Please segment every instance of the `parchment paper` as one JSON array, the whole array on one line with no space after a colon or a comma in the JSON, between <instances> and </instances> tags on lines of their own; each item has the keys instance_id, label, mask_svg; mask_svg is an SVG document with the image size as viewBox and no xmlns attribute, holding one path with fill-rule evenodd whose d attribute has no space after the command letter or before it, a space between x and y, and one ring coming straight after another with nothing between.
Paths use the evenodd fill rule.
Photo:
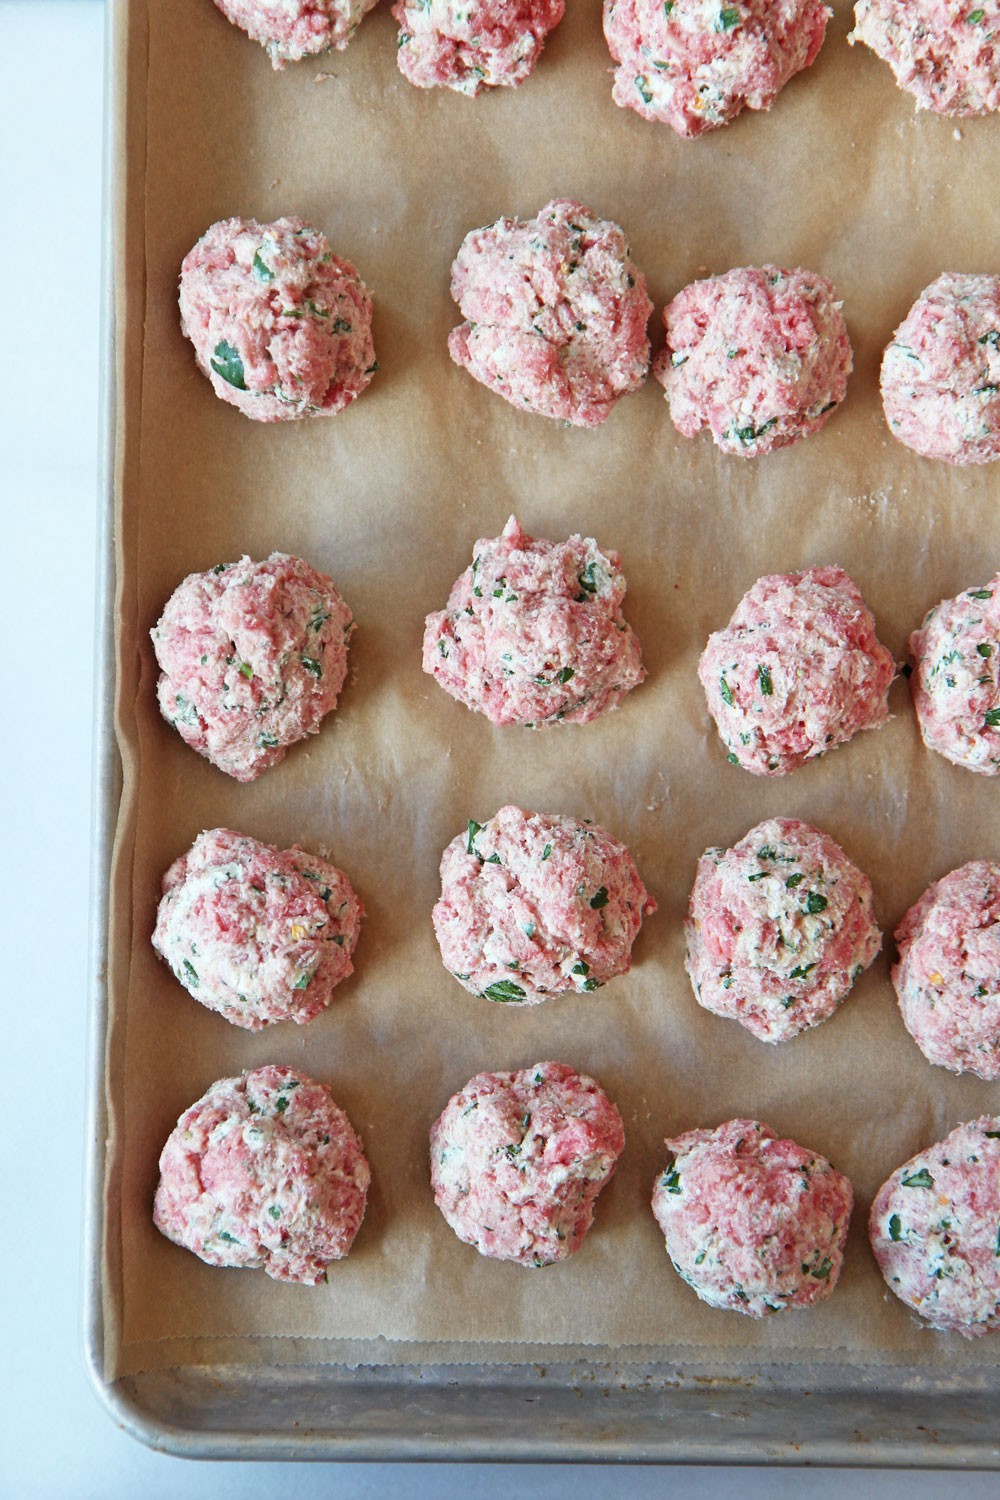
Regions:
<instances>
[{"instance_id":1,"label":"parchment paper","mask_svg":"<svg viewBox=\"0 0 1000 1500\"><path fill-rule=\"evenodd\" d=\"M893 722L788 777L764 783L729 765L705 710L694 667L706 638L759 575L836 560L856 577L894 653L936 600L985 581L1000 565L995 468L963 472L915 457L887 434L876 390L880 352L916 295L939 271L999 268L998 122L919 118L872 55L846 45L851 6L839 2L817 65L788 86L775 108L690 143L613 106L598 0L575 0L525 86L477 100L414 90L395 69L395 24L381 4L346 52L274 73L261 52L204 0L119 0L119 112L128 134L118 165L118 731L126 775L112 883L105 1276L110 1374L202 1360L520 1359L565 1350L730 1359L736 1366L791 1360L992 1362L996 1346L926 1333L884 1289L863 1232L871 1196L891 1169L965 1118L1000 1107L1000 1089L930 1067L902 1027L888 977L893 926L927 883L962 861L998 855L997 782L956 769L921 747L905 682L893 686ZM676 435L656 382L621 403L603 428L587 433L515 411L450 363L448 267L465 232L502 214L530 215L552 196L572 195L625 227L658 309L691 278L745 264L802 265L830 276L844 301L856 363L846 403L821 434L779 455L745 462ZM213 1270L159 1236L149 1218L160 1148L181 1111L215 1080L273 1060L325 1080L364 1137L375 1184L356 1248L319 1289L278 1286L262 1274ZM300 554L333 576L358 618L348 689L323 731L255 784L240 787L198 757L158 718L149 632L171 590L187 572L277 548ZM497 534L513 510L534 535L590 534L622 554L649 679L616 714L583 728L499 731L451 700L419 669L423 616L441 605L480 536ZM442 968L430 924L441 849L472 815L481 822L505 802L595 819L627 843L660 907L639 936L633 972L596 993L521 1012L471 998ZM816 1031L773 1049L697 1007L682 968L681 922L698 854L775 814L803 817L834 834L874 881L886 950L835 1017ZM213 220L236 213L270 219L286 212L315 221L375 290L378 376L358 403L333 420L257 426L214 397L178 328L175 287L181 257ZM205 828L221 825L327 852L350 874L368 911L352 978L312 1025L244 1034L192 1002L149 947L161 872ZM760 1323L705 1308L672 1272L648 1204L666 1133L750 1114L827 1156L853 1180L858 1200L842 1284L821 1308ZM585 1246L571 1262L536 1273L486 1260L458 1242L433 1205L427 1181L427 1129L452 1092L478 1070L521 1067L551 1057L596 1075L624 1114L628 1148Z\"/></svg>"}]
</instances>

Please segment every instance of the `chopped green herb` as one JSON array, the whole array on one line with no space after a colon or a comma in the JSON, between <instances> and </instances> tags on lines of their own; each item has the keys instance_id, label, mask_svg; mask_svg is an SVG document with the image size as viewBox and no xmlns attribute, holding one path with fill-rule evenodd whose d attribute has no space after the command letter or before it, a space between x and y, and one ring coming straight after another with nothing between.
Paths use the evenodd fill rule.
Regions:
<instances>
[{"instance_id":1,"label":"chopped green herb","mask_svg":"<svg viewBox=\"0 0 1000 1500\"><path fill-rule=\"evenodd\" d=\"M804 880L804 875L800 872L796 872L785 880L786 888L790 889L794 889Z\"/></svg>"},{"instance_id":2,"label":"chopped green herb","mask_svg":"<svg viewBox=\"0 0 1000 1500\"><path fill-rule=\"evenodd\" d=\"M199 975L194 967L186 957L182 963L187 982L195 986L199 986Z\"/></svg>"},{"instance_id":3,"label":"chopped green herb","mask_svg":"<svg viewBox=\"0 0 1000 1500\"><path fill-rule=\"evenodd\" d=\"M484 997L501 1003L521 1001L525 999L525 992L523 988L509 980L504 979L491 984L483 993Z\"/></svg>"},{"instance_id":4,"label":"chopped green herb","mask_svg":"<svg viewBox=\"0 0 1000 1500\"><path fill-rule=\"evenodd\" d=\"M807 977L811 970L816 967L816 962L798 966L789 973L790 978L794 979Z\"/></svg>"},{"instance_id":5,"label":"chopped green herb","mask_svg":"<svg viewBox=\"0 0 1000 1500\"><path fill-rule=\"evenodd\" d=\"M556 679L559 683L564 684L570 681L575 676L575 669L566 665L558 671Z\"/></svg>"},{"instance_id":6,"label":"chopped green herb","mask_svg":"<svg viewBox=\"0 0 1000 1500\"><path fill-rule=\"evenodd\" d=\"M900 1219L897 1214L893 1214L890 1218L888 1224L888 1231L890 1240L897 1243L901 1240L902 1234L902 1228Z\"/></svg>"},{"instance_id":7,"label":"chopped green herb","mask_svg":"<svg viewBox=\"0 0 1000 1500\"><path fill-rule=\"evenodd\" d=\"M606 886L601 886L591 899L589 904L591 908L597 910L601 909L607 905L609 899L609 895Z\"/></svg>"},{"instance_id":8,"label":"chopped green herb","mask_svg":"<svg viewBox=\"0 0 1000 1500\"><path fill-rule=\"evenodd\" d=\"M223 1230L220 1230L217 1237L222 1240L228 1243L237 1244L241 1243L237 1238L227 1231Z\"/></svg>"},{"instance_id":9,"label":"chopped green herb","mask_svg":"<svg viewBox=\"0 0 1000 1500\"><path fill-rule=\"evenodd\" d=\"M259 249L254 255L252 263L252 270L255 277L260 281L267 283L274 279L274 273L262 258Z\"/></svg>"},{"instance_id":10,"label":"chopped green herb","mask_svg":"<svg viewBox=\"0 0 1000 1500\"><path fill-rule=\"evenodd\" d=\"M824 1258L820 1265L812 1270L810 1274L815 1279L828 1280L832 1267L832 1261L828 1258Z\"/></svg>"},{"instance_id":11,"label":"chopped green herb","mask_svg":"<svg viewBox=\"0 0 1000 1500\"><path fill-rule=\"evenodd\" d=\"M819 914L827 908L828 904L827 898L815 892L810 892L807 897L806 904L806 909L809 914Z\"/></svg>"},{"instance_id":12,"label":"chopped green herb","mask_svg":"<svg viewBox=\"0 0 1000 1500\"><path fill-rule=\"evenodd\" d=\"M589 966L585 961L581 960L575 965L574 965L571 971L574 974L586 976L589 972Z\"/></svg>"},{"instance_id":13,"label":"chopped green herb","mask_svg":"<svg viewBox=\"0 0 1000 1500\"><path fill-rule=\"evenodd\" d=\"M247 391L243 362L237 349L223 339L216 345L210 364L213 371L234 388Z\"/></svg>"},{"instance_id":14,"label":"chopped green herb","mask_svg":"<svg viewBox=\"0 0 1000 1500\"><path fill-rule=\"evenodd\" d=\"M965 20L970 24L976 25L982 22L985 13L982 8L976 8L968 13Z\"/></svg>"},{"instance_id":15,"label":"chopped green herb","mask_svg":"<svg viewBox=\"0 0 1000 1500\"><path fill-rule=\"evenodd\" d=\"M303 654L300 659L303 667L308 672L318 679L322 676L322 664L317 660Z\"/></svg>"},{"instance_id":16,"label":"chopped green herb","mask_svg":"<svg viewBox=\"0 0 1000 1500\"><path fill-rule=\"evenodd\" d=\"M285 1096L279 1096L276 1102L276 1109L279 1114L283 1114L287 1109L289 1101Z\"/></svg>"},{"instance_id":17,"label":"chopped green herb","mask_svg":"<svg viewBox=\"0 0 1000 1500\"><path fill-rule=\"evenodd\" d=\"M248 680L252 680L254 673L252 665L247 662L242 662L239 668L239 673Z\"/></svg>"},{"instance_id":18,"label":"chopped green herb","mask_svg":"<svg viewBox=\"0 0 1000 1500\"><path fill-rule=\"evenodd\" d=\"M901 1186L908 1187L930 1188L934 1186L934 1180L928 1169L925 1167L901 1179Z\"/></svg>"},{"instance_id":19,"label":"chopped green herb","mask_svg":"<svg viewBox=\"0 0 1000 1500\"><path fill-rule=\"evenodd\" d=\"M302 991L306 989L312 977L311 973L305 972L299 976L293 988L298 991Z\"/></svg>"},{"instance_id":20,"label":"chopped green herb","mask_svg":"<svg viewBox=\"0 0 1000 1500\"><path fill-rule=\"evenodd\" d=\"M474 820L470 819L467 826L467 853L472 854L476 854L477 852L474 847L474 839L483 826Z\"/></svg>"},{"instance_id":21,"label":"chopped green herb","mask_svg":"<svg viewBox=\"0 0 1000 1500\"><path fill-rule=\"evenodd\" d=\"M985 715L985 727L996 728L1000 727L1000 707L988 710Z\"/></svg>"},{"instance_id":22,"label":"chopped green herb","mask_svg":"<svg viewBox=\"0 0 1000 1500\"><path fill-rule=\"evenodd\" d=\"M596 563L592 560L578 577L578 581L579 587L587 593L596 593L597 589L597 582L595 578L595 571Z\"/></svg>"},{"instance_id":23,"label":"chopped green herb","mask_svg":"<svg viewBox=\"0 0 1000 1500\"><path fill-rule=\"evenodd\" d=\"M727 706L732 706L733 702L733 697L732 692L724 676L720 680L720 693L723 700Z\"/></svg>"},{"instance_id":24,"label":"chopped green herb","mask_svg":"<svg viewBox=\"0 0 1000 1500\"><path fill-rule=\"evenodd\" d=\"M968 591L966 596L978 600L987 600L993 597L992 590L986 588Z\"/></svg>"},{"instance_id":25,"label":"chopped green herb","mask_svg":"<svg viewBox=\"0 0 1000 1500\"><path fill-rule=\"evenodd\" d=\"M738 7L726 7L721 10L717 30L726 31L730 30L738 24L740 19L740 13Z\"/></svg>"},{"instance_id":26,"label":"chopped green herb","mask_svg":"<svg viewBox=\"0 0 1000 1500\"><path fill-rule=\"evenodd\" d=\"M769 668L763 664L758 664L758 676L762 694L770 697L773 693L773 684L771 674Z\"/></svg>"},{"instance_id":27,"label":"chopped green herb","mask_svg":"<svg viewBox=\"0 0 1000 1500\"><path fill-rule=\"evenodd\" d=\"M981 642L977 644L976 651L983 659L989 659L992 654L992 649L989 643Z\"/></svg>"},{"instance_id":28,"label":"chopped green herb","mask_svg":"<svg viewBox=\"0 0 1000 1500\"><path fill-rule=\"evenodd\" d=\"M268 1210L269 1215L276 1220L281 1217L281 1209L276 1205L271 1205Z\"/></svg>"},{"instance_id":29,"label":"chopped green herb","mask_svg":"<svg viewBox=\"0 0 1000 1500\"><path fill-rule=\"evenodd\" d=\"M547 860L551 855L553 851L553 846L551 843L547 843L544 847L542 852L541 859L543 861Z\"/></svg>"},{"instance_id":30,"label":"chopped green herb","mask_svg":"<svg viewBox=\"0 0 1000 1500\"><path fill-rule=\"evenodd\" d=\"M652 93L649 87L647 79L644 76L640 75L634 79L635 86L641 97L646 104L651 104L653 99Z\"/></svg>"}]
</instances>

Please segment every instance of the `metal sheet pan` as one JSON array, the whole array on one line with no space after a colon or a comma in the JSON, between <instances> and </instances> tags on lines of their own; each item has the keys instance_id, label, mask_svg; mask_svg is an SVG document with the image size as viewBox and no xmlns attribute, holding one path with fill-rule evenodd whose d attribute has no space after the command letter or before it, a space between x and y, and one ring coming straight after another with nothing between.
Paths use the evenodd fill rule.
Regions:
<instances>
[{"instance_id":1,"label":"metal sheet pan","mask_svg":"<svg viewBox=\"0 0 1000 1500\"><path fill-rule=\"evenodd\" d=\"M109 7L108 188L109 216L108 291L104 418L107 441L102 576L104 623L98 649L104 692L99 709L95 829L94 1026L91 1059L91 1170L89 1207L87 1343L93 1378L114 1419L152 1446L188 1456L286 1458L487 1458L619 1461L903 1464L1000 1467L995 1421L999 1373L991 1366L950 1370L916 1361L860 1366L855 1362L706 1361L703 1357L657 1363L595 1351L595 1358L523 1363L411 1364L370 1366L212 1363L109 1378L105 1355L114 1321L121 1316L121 1268L109 1226L123 1213L119 1186L105 1150L123 1090L123 1058L108 1002L109 888L116 840L121 838L122 767L115 732L115 653L137 579L127 559L135 554L126 497L139 465L138 384L143 340L141 216L135 197L142 189L143 90L147 63L140 5L118 0Z\"/></svg>"}]
</instances>

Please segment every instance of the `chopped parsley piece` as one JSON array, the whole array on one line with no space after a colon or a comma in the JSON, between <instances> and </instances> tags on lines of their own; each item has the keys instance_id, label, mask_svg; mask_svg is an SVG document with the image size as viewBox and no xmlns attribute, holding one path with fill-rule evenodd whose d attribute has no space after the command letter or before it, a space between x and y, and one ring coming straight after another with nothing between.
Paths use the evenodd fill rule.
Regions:
<instances>
[{"instance_id":1,"label":"chopped parsley piece","mask_svg":"<svg viewBox=\"0 0 1000 1500\"><path fill-rule=\"evenodd\" d=\"M969 591L967 591L967 597L983 601L992 598L992 590L986 588Z\"/></svg>"},{"instance_id":2,"label":"chopped parsley piece","mask_svg":"<svg viewBox=\"0 0 1000 1500\"><path fill-rule=\"evenodd\" d=\"M303 972L298 978L293 988L298 991L302 991L306 989L311 979L312 975L307 972Z\"/></svg>"},{"instance_id":3,"label":"chopped parsley piece","mask_svg":"<svg viewBox=\"0 0 1000 1500\"><path fill-rule=\"evenodd\" d=\"M303 667L308 672L318 679L322 676L322 664L317 660L303 654L300 659Z\"/></svg>"},{"instance_id":4,"label":"chopped parsley piece","mask_svg":"<svg viewBox=\"0 0 1000 1500\"><path fill-rule=\"evenodd\" d=\"M965 20L970 24L975 25L983 22L985 11L981 8L976 8L968 13Z\"/></svg>"},{"instance_id":5,"label":"chopped parsley piece","mask_svg":"<svg viewBox=\"0 0 1000 1500\"><path fill-rule=\"evenodd\" d=\"M575 674L575 669L566 665L558 671L556 678L557 681L562 684L568 683L572 679Z\"/></svg>"},{"instance_id":6,"label":"chopped parsley piece","mask_svg":"<svg viewBox=\"0 0 1000 1500\"><path fill-rule=\"evenodd\" d=\"M491 984L483 993L484 997L502 1003L521 1001L525 999L525 992L523 988L509 980L504 979Z\"/></svg>"},{"instance_id":7,"label":"chopped parsley piece","mask_svg":"<svg viewBox=\"0 0 1000 1500\"><path fill-rule=\"evenodd\" d=\"M720 11L718 30L725 31L730 30L738 24L740 19L740 13L738 7L725 7Z\"/></svg>"},{"instance_id":8,"label":"chopped parsley piece","mask_svg":"<svg viewBox=\"0 0 1000 1500\"><path fill-rule=\"evenodd\" d=\"M247 662L242 662L239 668L239 673L248 680L252 680L254 673L252 665Z\"/></svg>"},{"instance_id":9,"label":"chopped parsley piece","mask_svg":"<svg viewBox=\"0 0 1000 1500\"><path fill-rule=\"evenodd\" d=\"M996 728L1000 727L1000 708L994 708L987 711L985 715L985 727Z\"/></svg>"},{"instance_id":10,"label":"chopped parsley piece","mask_svg":"<svg viewBox=\"0 0 1000 1500\"><path fill-rule=\"evenodd\" d=\"M925 1167L901 1179L901 1186L908 1187L930 1188L934 1186L934 1180L928 1169Z\"/></svg>"},{"instance_id":11,"label":"chopped parsley piece","mask_svg":"<svg viewBox=\"0 0 1000 1500\"><path fill-rule=\"evenodd\" d=\"M252 271L257 280L267 283L274 279L274 272L270 269L262 258L259 249L254 255L252 263Z\"/></svg>"},{"instance_id":12,"label":"chopped parsley piece","mask_svg":"<svg viewBox=\"0 0 1000 1500\"><path fill-rule=\"evenodd\" d=\"M797 872L787 878L785 882L786 888L790 889L794 889L804 880L804 875L800 872Z\"/></svg>"},{"instance_id":13,"label":"chopped parsley piece","mask_svg":"<svg viewBox=\"0 0 1000 1500\"><path fill-rule=\"evenodd\" d=\"M195 986L199 986L199 975L194 967L186 957L182 962L183 969L188 983Z\"/></svg>"},{"instance_id":14,"label":"chopped parsley piece","mask_svg":"<svg viewBox=\"0 0 1000 1500\"><path fill-rule=\"evenodd\" d=\"M589 904L592 909L599 910L607 905L609 898L608 892L606 886L601 886L591 899Z\"/></svg>"},{"instance_id":15,"label":"chopped parsley piece","mask_svg":"<svg viewBox=\"0 0 1000 1500\"><path fill-rule=\"evenodd\" d=\"M720 693L723 700L727 706L732 706L733 702L733 697L732 692L724 676L720 678Z\"/></svg>"},{"instance_id":16,"label":"chopped parsley piece","mask_svg":"<svg viewBox=\"0 0 1000 1500\"><path fill-rule=\"evenodd\" d=\"M828 904L827 898L815 892L810 892L807 897L806 904L806 909L809 914L819 914L827 908Z\"/></svg>"},{"instance_id":17,"label":"chopped parsley piece","mask_svg":"<svg viewBox=\"0 0 1000 1500\"><path fill-rule=\"evenodd\" d=\"M771 674L769 668L761 663L758 667L758 677L762 694L770 697L773 693L773 684Z\"/></svg>"},{"instance_id":18,"label":"chopped parsley piece","mask_svg":"<svg viewBox=\"0 0 1000 1500\"><path fill-rule=\"evenodd\" d=\"M900 1219L897 1214L893 1214L888 1221L888 1230L890 1241L898 1243L902 1237L902 1228Z\"/></svg>"},{"instance_id":19,"label":"chopped parsley piece","mask_svg":"<svg viewBox=\"0 0 1000 1500\"><path fill-rule=\"evenodd\" d=\"M223 339L216 346L210 364L213 371L234 388L245 391L248 389L245 380L245 374L242 360L237 349Z\"/></svg>"},{"instance_id":20,"label":"chopped parsley piece","mask_svg":"<svg viewBox=\"0 0 1000 1500\"><path fill-rule=\"evenodd\" d=\"M477 852L474 847L474 839L483 826L474 820L470 819L467 826L467 853L472 854L476 854Z\"/></svg>"},{"instance_id":21,"label":"chopped parsley piece","mask_svg":"<svg viewBox=\"0 0 1000 1500\"><path fill-rule=\"evenodd\" d=\"M551 856L553 850L553 846L551 843L547 843L544 847L541 857L542 862L546 860Z\"/></svg>"}]
</instances>

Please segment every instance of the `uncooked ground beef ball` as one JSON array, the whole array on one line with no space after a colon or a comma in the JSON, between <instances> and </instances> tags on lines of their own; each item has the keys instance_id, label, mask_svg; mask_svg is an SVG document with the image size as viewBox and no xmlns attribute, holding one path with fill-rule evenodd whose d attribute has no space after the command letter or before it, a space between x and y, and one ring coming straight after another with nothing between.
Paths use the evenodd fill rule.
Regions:
<instances>
[{"instance_id":1,"label":"uncooked ground beef ball","mask_svg":"<svg viewBox=\"0 0 1000 1500\"><path fill-rule=\"evenodd\" d=\"M251 38L264 46L275 69L281 69L287 61L296 61L334 49L341 50L346 47L364 16L375 4L377 0L214 0L220 11Z\"/></svg>"},{"instance_id":2,"label":"uncooked ground beef ball","mask_svg":"<svg viewBox=\"0 0 1000 1500\"><path fill-rule=\"evenodd\" d=\"M855 28L847 40L863 42L891 68L899 86L915 98L917 107L950 116L972 116L1000 110L1000 0L985 0L968 4L961 0L859 0L855 7Z\"/></svg>"},{"instance_id":3,"label":"uncooked ground beef ball","mask_svg":"<svg viewBox=\"0 0 1000 1500\"><path fill-rule=\"evenodd\" d=\"M852 365L852 352L840 303L831 282L811 271L766 266L736 269L683 287L663 312L667 343L654 364L654 374L664 387L673 423L682 435L690 438L706 428L722 452L746 458L766 455L819 431L845 396Z\"/></svg>"},{"instance_id":4,"label":"uncooked ground beef ball","mask_svg":"<svg viewBox=\"0 0 1000 1500\"><path fill-rule=\"evenodd\" d=\"M532 73L548 35L563 17L565 0L473 0L398 0L391 11L399 26L397 64L411 83L424 88L443 86L473 97L489 87L516 87Z\"/></svg>"},{"instance_id":5,"label":"uncooked ground beef ball","mask_svg":"<svg viewBox=\"0 0 1000 1500\"><path fill-rule=\"evenodd\" d=\"M700 1005L719 1016L737 1020L760 1040L777 1044L829 1018L879 951L882 938L873 915L871 883L830 836L796 819L770 819L752 829L730 849L709 848L700 859L685 924L686 948L685 965Z\"/></svg>"},{"instance_id":6,"label":"uncooked ground beef ball","mask_svg":"<svg viewBox=\"0 0 1000 1500\"><path fill-rule=\"evenodd\" d=\"M194 346L197 363L219 396L256 421L269 422L338 414L365 389L377 367L371 335L372 301L353 264L334 255L324 235L297 218L282 218L270 224L235 217L212 225L183 260L180 282L181 327Z\"/></svg>"},{"instance_id":7,"label":"uncooked ground beef ball","mask_svg":"<svg viewBox=\"0 0 1000 1500\"><path fill-rule=\"evenodd\" d=\"M985 1116L957 1126L941 1141L910 1159L885 1181L873 1201L869 1223L870 1240L875 1258L890 1290L934 1329L953 1332L970 1339L1000 1328L1000 1258L997 1253L1000 1212L1000 1117Z\"/></svg>"},{"instance_id":8,"label":"uncooked ground beef ball","mask_svg":"<svg viewBox=\"0 0 1000 1500\"><path fill-rule=\"evenodd\" d=\"M257 1030L284 1019L306 1024L330 1005L335 987L353 972L352 956L357 942L363 910L345 874L328 861L296 847L284 850L222 827L205 832L166 872L152 941L155 949L194 999L244 1029Z\"/></svg>"},{"instance_id":9,"label":"uncooked ground beef ball","mask_svg":"<svg viewBox=\"0 0 1000 1500\"><path fill-rule=\"evenodd\" d=\"M612 709L645 677L638 641L620 609L626 588L618 553L601 551L594 540L574 535L557 544L528 536L512 516L500 537L477 540L471 565L454 584L445 610L427 615L423 647L423 668L451 695L499 725L514 724L537 728L558 723L585 723Z\"/></svg>"},{"instance_id":10,"label":"uncooked ground beef ball","mask_svg":"<svg viewBox=\"0 0 1000 1500\"><path fill-rule=\"evenodd\" d=\"M482 826L471 819L466 832L453 839L441 860L442 891L431 916L445 966L471 993L508 1005L535 1005L553 994L591 992L630 968L631 950L644 916L656 911L626 847L597 825L566 817L526 812L508 805Z\"/></svg>"},{"instance_id":11,"label":"uncooked ground beef ball","mask_svg":"<svg viewBox=\"0 0 1000 1500\"><path fill-rule=\"evenodd\" d=\"M180 1118L163 1149L153 1215L156 1226L167 1237L216 1267L262 1268L275 1280L313 1284L326 1279L327 1266L348 1254L364 1215L370 1172L359 1137L325 1086L290 1068L272 1065L214 1083Z\"/></svg>"},{"instance_id":12,"label":"uncooked ground beef ball","mask_svg":"<svg viewBox=\"0 0 1000 1500\"><path fill-rule=\"evenodd\" d=\"M613 97L619 106L632 109L646 119L665 122L683 137L694 137L727 123L745 109L768 110L790 77L812 64L820 49L832 10L821 0L740 0L732 5L713 0L604 0L604 32L616 67Z\"/></svg>"},{"instance_id":13,"label":"uncooked ground beef ball","mask_svg":"<svg viewBox=\"0 0 1000 1500\"><path fill-rule=\"evenodd\" d=\"M545 1062L516 1072L479 1074L451 1099L431 1130L431 1178L435 1202L458 1237L487 1256L534 1268L550 1265L576 1253L592 1224L598 1194L614 1172L625 1143L620 1113L594 1080L561 1063Z\"/></svg>"},{"instance_id":14,"label":"uncooked ground beef ball","mask_svg":"<svg viewBox=\"0 0 1000 1500\"><path fill-rule=\"evenodd\" d=\"M667 1251L677 1272L706 1304L759 1318L790 1308L808 1307L830 1296L840 1275L853 1201L852 1184L823 1157L777 1135L769 1126L749 1119L733 1119L714 1129L696 1129L666 1140L671 1159L654 1184L652 1210L665 1236Z\"/></svg>"},{"instance_id":15,"label":"uncooked ground beef ball","mask_svg":"<svg viewBox=\"0 0 1000 1500\"><path fill-rule=\"evenodd\" d=\"M238 781L250 781L283 758L289 746L318 730L323 717L334 709L346 675L348 641L354 626L351 613L330 579L300 559L276 552L260 563L247 558L186 577L172 595L151 635L161 674L157 690L161 714L193 749Z\"/></svg>"},{"instance_id":16,"label":"uncooked ground beef ball","mask_svg":"<svg viewBox=\"0 0 1000 1500\"><path fill-rule=\"evenodd\" d=\"M895 933L900 956L891 973L905 1025L929 1061L955 1072L970 1072L986 1080L1000 1079L1000 864L981 860L967 863L931 885L905 915Z\"/></svg>"},{"instance_id":17,"label":"uncooked ground beef ball","mask_svg":"<svg viewBox=\"0 0 1000 1500\"><path fill-rule=\"evenodd\" d=\"M784 575L768 575L758 580L740 602L726 628L711 635L699 662L699 679L730 760L757 775L785 775L863 730L882 726L888 719L888 693L896 672L893 656L876 638L875 623L854 581L836 565Z\"/></svg>"},{"instance_id":18,"label":"uncooked ground beef ball","mask_svg":"<svg viewBox=\"0 0 1000 1500\"><path fill-rule=\"evenodd\" d=\"M1000 456L1000 276L943 274L923 291L884 351L880 378L883 407L890 430L901 442L926 457L961 465L992 462Z\"/></svg>"},{"instance_id":19,"label":"uncooked ground beef ball","mask_svg":"<svg viewBox=\"0 0 1000 1500\"><path fill-rule=\"evenodd\" d=\"M452 295L466 321L449 334L450 357L483 384L519 408L586 428L602 424L619 398L641 386L649 370L650 349L646 327L652 309L644 278L633 263L622 228L571 200L553 200L532 220L504 219L466 235L452 268Z\"/></svg>"},{"instance_id":20,"label":"uncooked ground beef ball","mask_svg":"<svg viewBox=\"0 0 1000 1500\"><path fill-rule=\"evenodd\" d=\"M909 636L909 651L912 663L911 690L924 743L960 767L987 775L1000 775L1000 573L983 586L971 588L951 599L944 600L928 612L920 628Z\"/></svg>"}]
</instances>

